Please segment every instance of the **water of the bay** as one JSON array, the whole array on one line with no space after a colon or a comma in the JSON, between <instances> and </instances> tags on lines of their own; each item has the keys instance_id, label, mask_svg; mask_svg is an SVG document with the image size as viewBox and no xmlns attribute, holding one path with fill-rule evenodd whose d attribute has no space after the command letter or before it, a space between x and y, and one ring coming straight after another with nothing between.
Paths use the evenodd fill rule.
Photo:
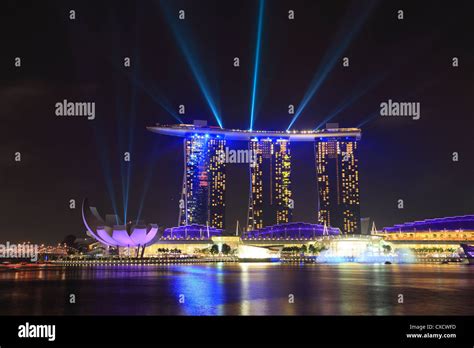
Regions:
<instances>
[{"instance_id":1,"label":"water of the bay","mask_svg":"<svg viewBox=\"0 0 474 348\"><path fill-rule=\"evenodd\" d=\"M470 315L474 314L474 266L462 265L399 265L325 264L296 265L273 263L253 263L223 264L102 267L55 268L23 270L0 270L0 315ZM74 295L75 303L71 303L71 295Z\"/></svg>"}]
</instances>

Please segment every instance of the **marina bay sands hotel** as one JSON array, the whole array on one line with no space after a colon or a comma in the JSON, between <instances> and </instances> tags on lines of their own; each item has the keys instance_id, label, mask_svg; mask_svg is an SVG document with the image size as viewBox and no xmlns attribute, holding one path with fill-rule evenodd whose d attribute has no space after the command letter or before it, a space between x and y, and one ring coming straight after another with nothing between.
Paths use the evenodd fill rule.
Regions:
<instances>
[{"instance_id":1,"label":"marina bay sands hotel","mask_svg":"<svg viewBox=\"0 0 474 348\"><path fill-rule=\"evenodd\" d=\"M158 125L146 129L159 134L183 137L184 155L184 170L182 194L180 202L179 225L198 224L223 229L224 225L226 178L226 161L222 160L226 149L226 141L244 141L248 143L248 148L254 155L254 161L249 163L250 183L247 231L256 230L267 226L291 222L294 204L291 186L291 142L313 142L315 147L315 163L319 201L317 215L318 224L340 228L344 233L355 234L360 233L360 214L358 155L357 146L362 132L357 128L340 128L328 125L325 130L311 131L254 131L230 129L209 126L204 122L196 120L194 124Z\"/></svg>"}]
</instances>

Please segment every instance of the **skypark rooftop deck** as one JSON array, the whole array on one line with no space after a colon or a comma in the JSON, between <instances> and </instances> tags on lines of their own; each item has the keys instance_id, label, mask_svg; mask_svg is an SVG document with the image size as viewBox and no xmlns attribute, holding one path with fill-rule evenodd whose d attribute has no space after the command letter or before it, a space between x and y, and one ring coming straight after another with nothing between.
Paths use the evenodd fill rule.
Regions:
<instances>
[{"instance_id":1,"label":"skypark rooftop deck","mask_svg":"<svg viewBox=\"0 0 474 348\"><path fill-rule=\"evenodd\" d=\"M313 141L317 138L353 137L360 139L362 131L358 128L332 128L315 131L311 130L301 131L269 131L229 129L224 129L219 127L207 126L200 126L189 124L165 125L158 125L146 128L149 130L159 134L172 136L183 137L191 136L195 134L202 135L206 135L221 136L229 140L238 140L247 141L253 138L278 138L287 139L291 141Z\"/></svg>"}]
</instances>

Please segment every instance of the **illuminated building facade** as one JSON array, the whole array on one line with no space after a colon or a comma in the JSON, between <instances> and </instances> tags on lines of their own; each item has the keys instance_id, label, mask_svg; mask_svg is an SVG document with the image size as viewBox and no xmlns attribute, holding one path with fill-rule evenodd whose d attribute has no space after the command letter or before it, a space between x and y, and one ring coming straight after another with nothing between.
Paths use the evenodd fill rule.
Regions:
<instances>
[{"instance_id":1,"label":"illuminated building facade","mask_svg":"<svg viewBox=\"0 0 474 348\"><path fill-rule=\"evenodd\" d=\"M290 144L288 140L279 139L275 141L274 150L274 184L273 199L275 203L276 217L276 223L279 224L291 222L292 217L293 202L291 188L291 161Z\"/></svg>"},{"instance_id":2,"label":"illuminated building facade","mask_svg":"<svg viewBox=\"0 0 474 348\"><path fill-rule=\"evenodd\" d=\"M226 179L225 170L225 162L220 160L220 153L224 152L225 144L225 140L220 137L198 134L187 136L184 140L184 156L185 162L182 195L180 202L179 224L182 226L196 224L218 228L224 228L225 192Z\"/></svg>"},{"instance_id":3,"label":"illuminated building facade","mask_svg":"<svg viewBox=\"0 0 474 348\"><path fill-rule=\"evenodd\" d=\"M360 234L361 229L360 222L359 177L358 168L357 141L357 137L342 137L338 138L322 138L316 139L315 145L317 178L319 199L318 222L324 225L337 227L346 233L353 234Z\"/></svg>"},{"instance_id":4,"label":"illuminated building facade","mask_svg":"<svg viewBox=\"0 0 474 348\"><path fill-rule=\"evenodd\" d=\"M125 225L115 223L121 223L117 215L107 215L105 219L100 216L96 207L90 207L87 199L84 199L82 206L82 217L84 225L87 229L88 235L103 244L108 246L121 247L140 247L144 248L152 243L158 232L158 224L146 224L140 221L135 221L124 224Z\"/></svg>"},{"instance_id":5,"label":"illuminated building facade","mask_svg":"<svg viewBox=\"0 0 474 348\"><path fill-rule=\"evenodd\" d=\"M462 216L455 216L422 220L399 224L389 227L384 227L381 231L373 230L371 235L376 235L391 243L397 248L409 248L416 251L442 253L441 250L448 251L457 251L462 243L469 244L474 244L474 215L466 215Z\"/></svg>"},{"instance_id":6,"label":"illuminated building facade","mask_svg":"<svg viewBox=\"0 0 474 348\"><path fill-rule=\"evenodd\" d=\"M182 240L208 240L213 237L222 235L222 229L218 229L213 227L202 225L193 224L193 225L174 227L165 229L161 240L173 240L177 239Z\"/></svg>"},{"instance_id":7,"label":"illuminated building facade","mask_svg":"<svg viewBox=\"0 0 474 348\"><path fill-rule=\"evenodd\" d=\"M250 189L249 200L248 221L247 225L248 230L252 230L275 224L286 223L291 222L293 202L291 195L291 163L290 144L287 139L264 138L262 139L252 138L249 142L249 149L255 154L256 162L250 164Z\"/></svg>"},{"instance_id":8,"label":"illuminated building facade","mask_svg":"<svg viewBox=\"0 0 474 348\"><path fill-rule=\"evenodd\" d=\"M338 228L324 226L319 224L314 224L298 222L294 222L292 223L286 223L269 226L254 230L245 232L242 238L243 240L252 239L273 239L296 240L313 240L325 236L336 236L341 234Z\"/></svg>"},{"instance_id":9,"label":"illuminated building facade","mask_svg":"<svg viewBox=\"0 0 474 348\"><path fill-rule=\"evenodd\" d=\"M225 163L220 163L218 154L225 149L226 140L248 142L250 150L255 154L256 160L250 164L250 187L247 226L248 231L256 230L268 226L287 223L292 221L293 198L291 188L291 163L290 142L315 142L319 197L318 223L324 226L338 228L345 233L360 234L360 217L357 143L361 135L360 129L335 127L309 131L270 131L227 129L195 123L194 124L160 125L148 127L150 131L163 135L183 137L185 152L185 169L179 221L181 226L193 224L208 225L217 228L224 228L225 190Z\"/></svg>"}]
</instances>

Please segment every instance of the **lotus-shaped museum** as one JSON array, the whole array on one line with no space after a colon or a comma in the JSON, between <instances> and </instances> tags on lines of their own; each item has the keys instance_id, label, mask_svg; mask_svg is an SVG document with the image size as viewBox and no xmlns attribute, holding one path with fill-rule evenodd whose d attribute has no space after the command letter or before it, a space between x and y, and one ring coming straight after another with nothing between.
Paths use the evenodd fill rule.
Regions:
<instances>
[{"instance_id":1,"label":"lotus-shaped museum","mask_svg":"<svg viewBox=\"0 0 474 348\"><path fill-rule=\"evenodd\" d=\"M84 199L82 206L82 216L84 224L87 229L89 234L94 238L105 245L117 247L145 247L153 243L158 231L158 224L145 224L139 221L131 222L123 225L117 215L106 215L105 221L100 215L95 207L90 207L87 199Z\"/></svg>"}]
</instances>

